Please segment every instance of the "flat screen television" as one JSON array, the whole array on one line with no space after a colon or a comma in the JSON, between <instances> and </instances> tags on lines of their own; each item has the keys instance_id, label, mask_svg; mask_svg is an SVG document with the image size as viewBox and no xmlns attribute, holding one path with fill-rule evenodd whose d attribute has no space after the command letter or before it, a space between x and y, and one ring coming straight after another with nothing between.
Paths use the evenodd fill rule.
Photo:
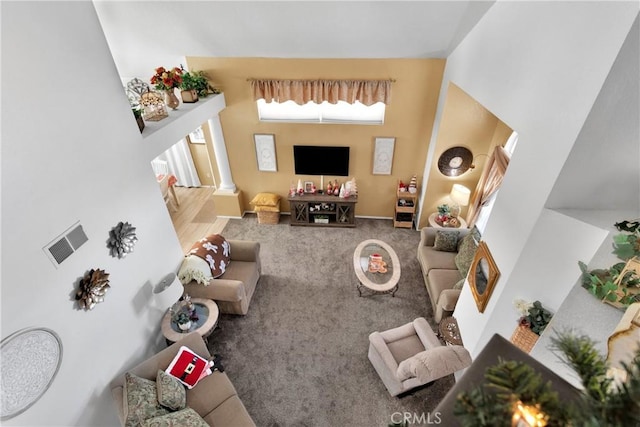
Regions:
<instances>
[{"instance_id":1,"label":"flat screen television","mask_svg":"<svg viewBox=\"0 0 640 427\"><path fill-rule=\"evenodd\" d=\"M293 145L294 161L294 169L296 175L317 175L340 176L349 176L349 157L350 147L346 146L323 146Z\"/></svg>"}]
</instances>

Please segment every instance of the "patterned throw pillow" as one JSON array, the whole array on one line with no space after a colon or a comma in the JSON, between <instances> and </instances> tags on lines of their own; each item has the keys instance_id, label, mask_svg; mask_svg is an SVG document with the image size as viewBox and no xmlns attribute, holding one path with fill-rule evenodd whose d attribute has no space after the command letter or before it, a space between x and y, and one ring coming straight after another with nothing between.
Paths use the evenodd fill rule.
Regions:
<instances>
[{"instance_id":1,"label":"patterned throw pillow","mask_svg":"<svg viewBox=\"0 0 640 427\"><path fill-rule=\"evenodd\" d=\"M186 406L186 394L185 387L177 379L161 370L158 370L156 379L157 393L157 397L160 404L174 411L184 409Z\"/></svg>"},{"instance_id":2,"label":"patterned throw pillow","mask_svg":"<svg viewBox=\"0 0 640 427\"><path fill-rule=\"evenodd\" d=\"M434 244L434 250L440 251L453 252L457 251L457 248L459 232L457 231L445 231L437 230L436 232Z\"/></svg>"},{"instance_id":3,"label":"patterned throw pillow","mask_svg":"<svg viewBox=\"0 0 640 427\"><path fill-rule=\"evenodd\" d=\"M466 278L463 278L457 282L456 283L453 287L454 290L460 290L463 288Z\"/></svg>"},{"instance_id":4,"label":"patterned throw pillow","mask_svg":"<svg viewBox=\"0 0 640 427\"><path fill-rule=\"evenodd\" d=\"M209 427L209 426L196 411L191 408L186 408L179 411L171 413L161 416L146 420L142 426L145 427Z\"/></svg>"},{"instance_id":5,"label":"patterned throw pillow","mask_svg":"<svg viewBox=\"0 0 640 427\"><path fill-rule=\"evenodd\" d=\"M154 381L139 377L127 372L125 375L125 379L123 391L123 395L125 427L135 427L139 426L146 420L151 418L169 413L168 409L162 407L159 403L157 397L156 384Z\"/></svg>"},{"instance_id":6,"label":"patterned throw pillow","mask_svg":"<svg viewBox=\"0 0 640 427\"><path fill-rule=\"evenodd\" d=\"M223 275L230 261L230 245L222 235L214 234L206 237L195 243L190 250L188 255L195 255L205 260L209 265L213 279Z\"/></svg>"},{"instance_id":7,"label":"patterned throw pillow","mask_svg":"<svg viewBox=\"0 0 640 427\"><path fill-rule=\"evenodd\" d=\"M466 277L473 261L478 244L475 240L473 233L469 233L463 237L458 253L455 257L454 261L460 273L464 277Z\"/></svg>"}]
</instances>

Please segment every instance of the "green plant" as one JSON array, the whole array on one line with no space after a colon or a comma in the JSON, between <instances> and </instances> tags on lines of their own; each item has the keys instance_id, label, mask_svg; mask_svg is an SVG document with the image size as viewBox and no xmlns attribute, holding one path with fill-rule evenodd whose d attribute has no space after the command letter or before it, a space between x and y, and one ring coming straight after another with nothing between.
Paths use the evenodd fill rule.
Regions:
<instances>
[{"instance_id":1,"label":"green plant","mask_svg":"<svg viewBox=\"0 0 640 427\"><path fill-rule=\"evenodd\" d=\"M510 426L514 404L518 402L539 408L546 416L548 426L583 426L588 427L607 426L620 427L640 424L640 348L636 349L635 355L630 364L622 364L626 375L624 382L616 383L607 375L608 364L595 347L595 343L588 336L577 336L569 332L563 332L552 338L552 350L558 352L560 359L574 370L579 376L584 387L575 402L559 400L557 393L553 390L550 382L544 382L541 375L530 366L523 362L500 360L497 365L487 368L485 373L486 385L458 394L454 409L454 413L464 426L489 426L493 427Z\"/></svg>"},{"instance_id":2,"label":"green plant","mask_svg":"<svg viewBox=\"0 0 640 427\"><path fill-rule=\"evenodd\" d=\"M630 234L626 234L622 233L614 236L613 238L614 242L613 244L614 248L613 253L619 258L623 260L627 260L635 256L640 256L640 232L636 231L636 232Z\"/></svg>"},{"instance_id":3,"label":"green plant","mask_svg":"<svg viewBox=\"0 0 640 427\"><path fill-rule=\"evenodd\" d=\"M173 319L176 324L183 324L187 323L191 320L190 317L189 313L185 311L179 311L178 313L174 315Z\"/></svg>"},{"instance_id":4,"label":"green plant","mask_svg":"<svg viewBox=\"0 0 640 427\"><path fill-rule=\"evenodd\" d=\"M182 82L180 86L181 90L196 90L199 97L206 97L211 93L216 94L220 92L215 88L210 85L206 75L203 71L185 71L182 76Z\"/></svg>"},{"instance_id":5,"label":"green plant","mask_svg":"<svg viewBox=\"0 0 640 427\"><path fill-rule=\"evenodd\" d=\"M586 289L593 295L600 300L618 304L622 307L626 307L631 304L640 300L640 294L629 291L640 286L640 278L632 272L626 273L620 282L620 287L616 283L625 264L624 262L617 263L606 269L597 269L589 270L585 263L579 262L579 266L582 272L582 287Z\"/></svg>"},{"instance_id":6,"label":"green plant","mask_svg":"<svg viewBox=\"0 0 640 427\"><path fill-rule=\"evenodd\" d=\"M446 216L450 216L451 214L449 205L445 204L444 204L437 206L438 215Z\"/></svg>"},{"instance_id":7,"label":"green plant","mask_svg":"<svg viewBox=\"0 0 640 427\"><path fill-rule=\"evenodd\" d=\"M580 261L578 263L582 274L581 278L583 287L600 300L608 302L617 307L624 308L635 302L640 301L640 278L632 272L627 273L622 279L618 278L626 262L617 263L606 269L597 269L589 270L586 264ZM614 224L615 228L622 233L613 236L613 252L620 260L627 261L636 256L640 257L640 220L624 220Z\"/></svg>"},{"instance_id":8,"label":"green plant","mask_svg":"<svg viewBox=\"0 0 640 427\"><path fill-rule=\"evenodd\" d=\"M539 335L542 333L548 324L551 320L552 316L551 312L544 308L539 301L535 301L532 307L529 308L528 313L526 317L529 322L531 330L535 333Z\"/></svg>"}]
</instances>

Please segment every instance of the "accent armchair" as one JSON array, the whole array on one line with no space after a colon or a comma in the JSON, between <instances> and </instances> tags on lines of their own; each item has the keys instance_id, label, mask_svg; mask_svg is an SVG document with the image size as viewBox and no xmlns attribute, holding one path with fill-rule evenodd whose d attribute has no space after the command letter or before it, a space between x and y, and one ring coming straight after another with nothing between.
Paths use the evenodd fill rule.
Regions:
<instances>
[{"instance_id":1,"label":"accent armchair","mask_svg":"<svg viewBox=\"0 0 640 427\"><path fill-rule=\"evenodd\" d=\"M395 396L443 377L465 368L471 365L471 356L464 347L455 345L442 345L438 338L424 318L420 317L411 322L396 328L381 332L376 331L369 335L370 344L368 354L369 359L390 394Z\"/></svg>"},{"instance_id":2,"label":"accent armchair","mask_svg":"<svg viewBox=\"0 0 640 427\"><path fill-rule=\"evenodd\" d=\"M225 271L221 276L211 279L206 286L193 280L183 286L186 293L192 297L205 298L215 300L221 313L244 315L248 312L249 304L254 293L261 274L260 251L260 242L253 241L228 240L230 247L230 261Z\"/></svg>"}]
</instances>

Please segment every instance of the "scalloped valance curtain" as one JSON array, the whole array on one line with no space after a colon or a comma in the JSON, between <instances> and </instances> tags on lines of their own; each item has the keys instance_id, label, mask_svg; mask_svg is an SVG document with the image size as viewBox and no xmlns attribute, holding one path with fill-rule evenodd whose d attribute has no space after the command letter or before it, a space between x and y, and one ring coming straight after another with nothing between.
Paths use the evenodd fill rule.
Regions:
<instances>
[{"instance_id":1,"label":"scalloped valance curtain","mask_svg":"<svg viewBox=\"0 0 640 427\"><path fill-rule=\"evenodd\" d=\"M291 100L300 105L312 101L319 104L326 101L332 104L342 101L352 104L356 101L368 106L381 102L389 105L391 98L391 80L267 80L253 79L251 84L254 100L264 99L268 103L273 101L282 102Z\"/></svg>"}]
</instances>

